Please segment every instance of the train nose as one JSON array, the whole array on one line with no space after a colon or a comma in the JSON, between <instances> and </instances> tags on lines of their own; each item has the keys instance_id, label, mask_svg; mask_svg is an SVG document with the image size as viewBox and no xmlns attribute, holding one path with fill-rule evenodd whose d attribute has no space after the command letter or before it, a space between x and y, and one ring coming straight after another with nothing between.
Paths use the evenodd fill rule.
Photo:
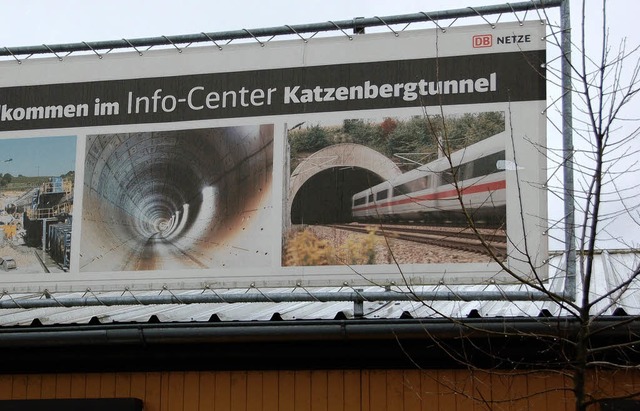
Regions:
<instances>
[{"instance_id":1,"label":"train nose","mask_svg":"<svg viewBox=\"0 0 640 411\"><path fill-rule=\"evenodd\" d=\"M97 135L87 137L84 176L80 254L80 271L104 271L189 268L205 268L240 265L266 265L270 263L269 241L270 229L272 163L273 157L273 126L244 126L226 128Z\"/></svg>"}]
</instances>

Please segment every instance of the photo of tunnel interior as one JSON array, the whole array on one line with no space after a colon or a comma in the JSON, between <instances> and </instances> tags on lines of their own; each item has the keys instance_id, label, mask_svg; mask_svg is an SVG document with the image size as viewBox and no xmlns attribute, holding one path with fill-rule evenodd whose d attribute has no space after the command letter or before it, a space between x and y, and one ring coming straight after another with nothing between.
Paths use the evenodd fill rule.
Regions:
<instances>
[{"instance_id":1,"label":"photo of tunnel interior","mask_svg":"<svg viewBox=\"0 0 640 411\"><path fill-rule=\"evenodd\" d=\"M273 236L271 187L273 163L273 124L219 128L93 135L87 136L84 177L80 258L80 272L166 270L270 266L272 257L270 240Z\"/></svg>"}]
</instances>

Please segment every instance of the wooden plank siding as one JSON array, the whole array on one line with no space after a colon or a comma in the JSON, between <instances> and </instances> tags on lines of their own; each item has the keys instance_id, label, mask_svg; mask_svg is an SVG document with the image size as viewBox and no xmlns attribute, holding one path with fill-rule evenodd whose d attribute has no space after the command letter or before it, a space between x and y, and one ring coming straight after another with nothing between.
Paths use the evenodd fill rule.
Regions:
<instances>
[{"instance_id":1,"label":"wooden plank siding","mask_svg":"<svg viewBox=\"0 0 640 411\"><path fill-rule=\"evenodd\" d=\"M268 411L275 410L320 411L336 410L347 411L411 411L444 410L466 411L479 410L569 410L573 408L569 378L559 373L537 372L487 372L472 370L306 370L299 371L284 370L280 371L219 371L45 374L0 375L0 400L74 398L106 398L133 397L143 399L145 411ZM640 391L640 371L600 371L590 375L590 392L600 395L612 394L621 395Z\"/></svg>"}]
</instances>

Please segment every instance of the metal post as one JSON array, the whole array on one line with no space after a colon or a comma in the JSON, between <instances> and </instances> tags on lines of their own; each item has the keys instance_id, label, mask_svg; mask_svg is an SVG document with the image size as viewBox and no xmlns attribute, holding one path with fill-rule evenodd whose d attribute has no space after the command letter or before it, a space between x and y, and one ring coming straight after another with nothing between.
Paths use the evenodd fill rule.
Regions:
<instances>
[{"instance_id":1,"label":"metal post","mask_svg":"<svg viewBox=\"0 0 640 411\"><path fill-rule=\"evenodd\" d=\"M47 231L47 224L46 226L47 219L43 219L42 222L42 246L43 258L46 252L46 244L47 234L46 229Z\"/></svg>"},{"instance_id":2,"label":"metal post","mask_svg":"<svg viewBox=\"0 0 640 411\"><path fill-rule=\"evenodd\" d=\"M560 7L561 19L561 52L563 56L561 64L562 76L562 118L563 152L564 164L563 168L564 180L564 204L565 226L565 249L566 267L565 296L571 299L576 299L576 255L575 232L575 216L573 166L573 155L574 149L572 135L572 93L571 70L571 34L570 11L570 0L563 0Z\"/></svg>"}]
</instances>

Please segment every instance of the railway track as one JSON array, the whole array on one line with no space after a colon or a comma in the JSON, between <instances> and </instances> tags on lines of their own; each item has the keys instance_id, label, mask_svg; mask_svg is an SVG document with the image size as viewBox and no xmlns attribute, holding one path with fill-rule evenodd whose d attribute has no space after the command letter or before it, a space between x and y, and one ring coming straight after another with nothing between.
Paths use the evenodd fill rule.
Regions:
<instances>
[{"instance_id":1,"label":"railway track","mask_svg":"<svg viewBox=\"0 0 640 411\"><path fill-rule=\"evenodd\" d=\"M366 234L373 226L376 230L376 234L380 236L387 236L392 238L424 244L434 245L459 250L477 253L484 255L491 255L486 246L481 243L476 234L467 229L452 230L451 228L445 228L433 226L418 227L412 226L387 224L379 225L372 225L354 223L350 224L334 224L330 227L354 232ZM494 234L483 234L483 238L495 255L502 258L506 256L506 235Z\"/></svg>"},{"instance_id":2,"label":"railway track","mask_svg":"<svg viewBox=\"0 0 640 411\"><path fill-rule=\"evenodd\" d=\"M135 271L165 269L196 268L209 268L190 253L182 249L172 241L156 233L152 235L136 249L131 252L125 264L126 269Z\"/></svg>"}]
</instances>

